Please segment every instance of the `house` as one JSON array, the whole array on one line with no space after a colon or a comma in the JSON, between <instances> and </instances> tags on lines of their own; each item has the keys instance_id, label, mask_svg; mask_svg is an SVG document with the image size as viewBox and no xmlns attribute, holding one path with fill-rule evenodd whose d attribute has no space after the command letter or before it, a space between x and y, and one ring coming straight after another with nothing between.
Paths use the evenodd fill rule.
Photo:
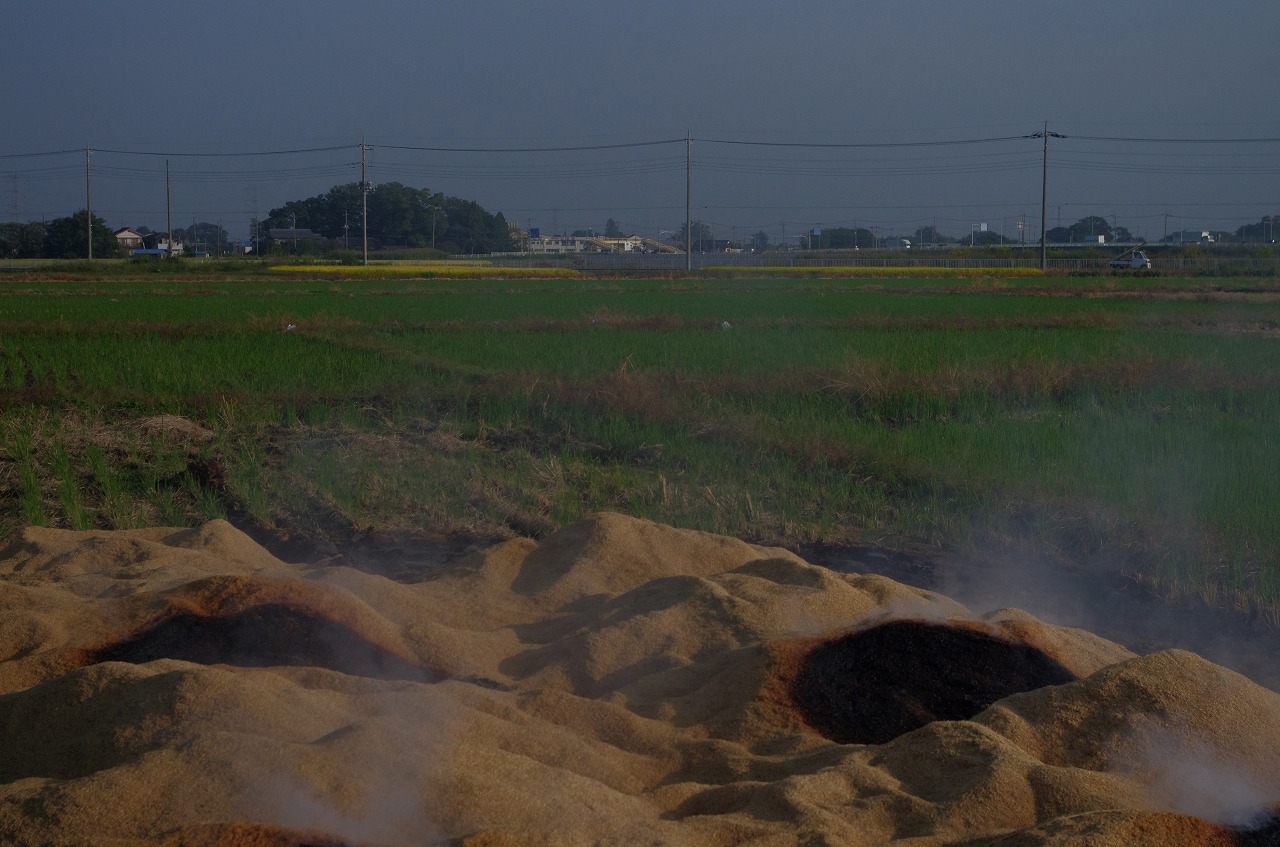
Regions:
<instances>
[{"instance_id":1,"label":"house","mask_svg":"<svg viewBox=\"0 0 1280 847\"><path fill-rule=\"evenodd\" d=\"M592 239L584 237L566 236L539 236L531 237L528 242L528 251L540 253L560 253L583 252L589 250Z\"/></svg>"},{"instance_id":2,"label":"house","mask_svg":"<svg viewBox=\"0 0 1280 847\"><path fill-rule=\"evenodd\" d=\"M169 233L165 232L152 232L143 236L143 246L149 251L163 251L168 255L178 256L183 254L185 245L179 240L174 240L172 244Z\"/></svg>"},{"instance_id":3,"label":"house","mask_svg":"<svg viewBox=\"0 0 1280 847\"><path fill-rule=\"evenodd\" d=\"M115 231L114 234L121 249L126 252L130 252L144 248L144 240L143 235L129 228L122 228Z\"/></svg>"},{"instance_id":4,"label":"house","mask_svg":"<svg viewBox=\"0 0 1280 847\"><path fill-rule=\"evenodd\" d=\"M682 252L655 241L634 235L621 238L611 238L599 236L549 236L531 234L527 241L527 251L539 253L576 253L580 252L599 253L654 252Z\"/></svg>"}]
</instances>

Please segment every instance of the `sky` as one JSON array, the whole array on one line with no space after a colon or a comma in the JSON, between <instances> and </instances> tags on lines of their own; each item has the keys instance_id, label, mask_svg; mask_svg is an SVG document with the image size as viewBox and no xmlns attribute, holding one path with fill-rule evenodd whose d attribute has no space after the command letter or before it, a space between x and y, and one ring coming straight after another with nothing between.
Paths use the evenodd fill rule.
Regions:
<instances>
[{"instance_id":1,"label":"sky","mask_svg":"<svg viewBox=\"0 0 1280 847\"><path fill-rule=\"evenodd\" d=\"M215 4L93 4L78 0L8 0L0 71L6 81L0 123L0 221L51 219L91 206L112 227L216 222L243 238L254 215L360 178L362 147L369 180L440 190L549 233L603 227L611 217L624 229L653 237L683 225L687 193L692 215L722 234L744 237L758 230L793 241L812 227L859 226L902 235L926 225L960 238L984 224L1017 239L1021 219L1029 242L1039 238L1043 141L1028 136L1049 129L1047 208L1049 228L1097 214L1150 239L1178 229L1232 229L1280 210L1280 117L1273 92L1280 77L1280 4L1258 0L1057 3L920 0L698 3L474 0L467 3L228 0Z\"/></svg>"}]
</instances>

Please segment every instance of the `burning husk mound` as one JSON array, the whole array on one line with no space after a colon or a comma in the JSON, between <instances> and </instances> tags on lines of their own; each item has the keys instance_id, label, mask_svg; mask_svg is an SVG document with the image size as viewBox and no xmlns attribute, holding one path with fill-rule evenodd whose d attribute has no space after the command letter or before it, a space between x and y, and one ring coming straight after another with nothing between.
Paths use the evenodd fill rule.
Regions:
<instances>
[{"instance_id":1,"label":"burning husk mound","mask_svg":"<svg viewBox=\"0 0 1280 847\"><path fill-rule=\"evenodd\" d=\"M443 844L934 845L1259 845L1280 843L1272 807L1280 798L1280 696L1188 652L1168 651L1140 657L1086 632L1050 626L1014 609L978 616L949 599L874 576L834 574L783 551L603 513L544 539L509 541L406 581L340 566L340 560L286 565L222 521L191 529L78 532L32 528L9 540L0 555L0 844L88 847L323 847Z\"/></svg>"}]
</instances>

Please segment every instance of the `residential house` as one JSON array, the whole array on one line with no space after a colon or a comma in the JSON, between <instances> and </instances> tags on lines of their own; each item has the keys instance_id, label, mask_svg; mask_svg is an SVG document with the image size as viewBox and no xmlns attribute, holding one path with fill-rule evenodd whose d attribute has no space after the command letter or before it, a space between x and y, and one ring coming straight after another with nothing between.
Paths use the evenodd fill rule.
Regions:
<instances>
[{"instance_id":1,"label":"residential house","mask_svg":"<svg viewBox=\"0 0 1280 847\"><path fill-rule=\"evenodd\" d=\"M114 234L122 251L127 253L144 247L144 240L143 235L129 228L122 228L115 231Z\"/></svg>"},{"instance_id":2,"label":"residential house","mask_svg":"<svg viewBox=\"0 0 1280 847\"><path fill-rule=\"evenodd\" d=\"M181 241L175 239L171 241L169 233L165 232L152 232L143 236L144 246L147 250L163 250L167 255L176 256L182 255L185 247Z\"/></svg>"}]
</instances>

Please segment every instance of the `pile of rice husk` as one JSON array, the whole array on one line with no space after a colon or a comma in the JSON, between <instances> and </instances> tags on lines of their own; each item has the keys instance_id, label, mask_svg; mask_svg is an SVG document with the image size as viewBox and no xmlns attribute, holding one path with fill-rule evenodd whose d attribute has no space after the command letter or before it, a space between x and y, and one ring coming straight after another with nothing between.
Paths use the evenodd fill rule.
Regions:
<instances>
[{"instance_id":1,"label":"pile of rice husk","mask_svg":"<svg viewBox=\"0 0 1280 847\"><path fill-rule=\"evenodd\" d=\"M0 843L25 847L338 847L441 844L476 845L677 844L700 845L1259 845L1280 843L1280 696L1189 652L1167 651L1140 657L1085 631L1051 626L1013 609L978 616L948 598L876 576L835 574L781 550L602 513L544 539L510 541L399 581L327 562L286 565L223 521L196 528L97 532L28 528L0 548Z\"/></svg>"}]
</instances>

